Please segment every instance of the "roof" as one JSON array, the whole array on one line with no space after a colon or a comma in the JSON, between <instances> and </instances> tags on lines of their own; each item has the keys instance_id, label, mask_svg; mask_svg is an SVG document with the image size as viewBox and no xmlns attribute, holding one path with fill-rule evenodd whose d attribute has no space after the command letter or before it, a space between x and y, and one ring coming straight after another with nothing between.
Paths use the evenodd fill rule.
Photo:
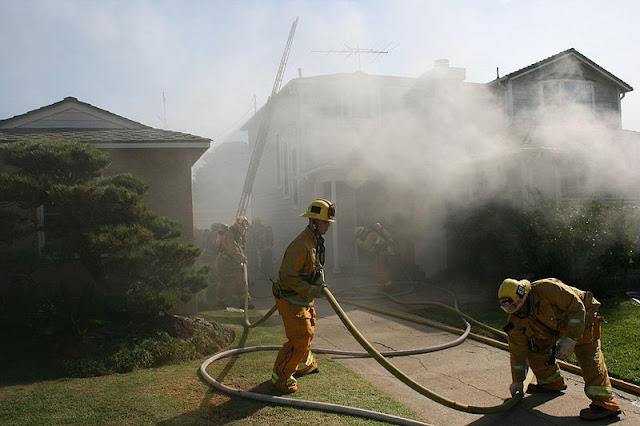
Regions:
<instances>
[{"instance_id":1,"label":"roof","mask_svg":"<svg viewBox=\"0 0 640 426\"><path fill-rule=\"evenodd\" d=\"M628 92L633 91L633 87L628 84L585 56L573 48L571 48L564 51L537 62L526 67L508 74L493 81L487 84L493 84L517 78L557 61L572 56L583 62L614 82L621 88L623 92Z\"/></svg>"},{"instance_id":2,"label":"roof","mask_svg":"<svg viewBox=\"0 0 640 426\"><path fill-rule=\"evenodd\" d=\"M351 73L337 73L295 78L286 83L284 87L275 95L269 98L265 104L251 117L241 126L240 130L246 131L253 125L261 120L263 115L266 114L267 106L282 98L297 93L298 87L312 86L317 85L321 87L326 87L336 84L344 84L348 86L357 82L365 84L374 84L382 87L387 84L410 87L416 79L408 77L391 76L383 75L369 74L359 71Z\"/></svg>"},{"instance_id":3,"label":"roof","mask_svg":"<svg viewBox=\"0 0 640 426\"><path fill-rule=\"evenodd\" d=\"M211 139L184 133L153 128L99 108L71 97L67 97L63 100L11 118L0 121L0 146L5 144L22 140L47 139L66 140L75 140L94 144L99 148L209 148Z\"/></svg>"},{"instance_id":4,"label":"roof","mask_svg":"<svg viewBox=\"0 0 640 426\"><path fill-rule=\"evenodd\" d=\"M209 147L211 140L201 137L183 133L150 128L140 129L74 129L70 128L50 129L0 129L0 144L26 140L44 139L67 140L75 140L99 145L104 144L115 145L135 145L130 148L137 147L141 144L156 144L174 145L179 142L181 147ZM110 146L101 146L106 148Z\"/></svg>"}]
</instances>

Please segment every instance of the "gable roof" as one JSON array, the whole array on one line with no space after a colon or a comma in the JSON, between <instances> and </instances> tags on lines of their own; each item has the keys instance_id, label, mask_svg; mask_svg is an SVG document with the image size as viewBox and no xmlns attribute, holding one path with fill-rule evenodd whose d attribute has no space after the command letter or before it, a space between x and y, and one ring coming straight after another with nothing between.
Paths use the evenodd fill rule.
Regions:
<instances>
[{"instance_id":1,"label":"gable roof","mask_svg":"<svg viewBox=\"0 0 640 426\"><path fill-rule=\"evenodd\" d=\"M573 57L584 63L609 79L613 81L616 85L620 87L622 92L628 92L633 91L633 87L628 84L614 75L591 60L573 48L571 48L564 51L537 62L526 67L508 74L502 77L496 79L487 84L490 85L518 78L552 63L569 57Z\"/></svg>"},{"instance_id":2,"label":"gable roof","mask_svg":"<svg viewBox=\"0 0 640 426\"><path fill-rule=\"evenodd\" d=\"M76 140L93 144L98 148L201 148L205 150L209 148L211 139L179 132L157 129L142 124L78 100L73 97L66 97L61 101L8 119L0 120L0 147L7 143L23 140L43 139Z\"/></svg>"}]
</instances>

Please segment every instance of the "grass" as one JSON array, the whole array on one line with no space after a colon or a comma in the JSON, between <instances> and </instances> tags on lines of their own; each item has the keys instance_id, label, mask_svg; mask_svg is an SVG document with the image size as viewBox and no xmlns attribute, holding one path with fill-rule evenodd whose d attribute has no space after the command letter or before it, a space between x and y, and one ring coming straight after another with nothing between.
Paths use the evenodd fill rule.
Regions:
<instances>
[{"instance_id":1,"label":"grass","mask_svg":"<svg viewBox=\"0 0 640 426\"><path fill-rule=\"evenodd\" d=\"M378 421L319 411L273 405L235 397L214 390L199 377L197 371L205 358L159 368L143 369L129 373L87 378L47 380L0 386L0 425L83 424L156 425L258 425L299 424L330 426L347 425L380 425ZM328 402L358 407L421 420L411 411L357 374L326 355L317 355L322 373L300 378L301 388L291 398ZM601 310L609 323L603 325L603 347L611 376L640 385L640 368L636 360L640 358L640 346L636 344L640 335L640 309L624 300L606 300ZM270 394L269 378L276 351L260 351L223 359L212 364L208 370L210 375L225 384L240 389ZM280 345L285 338L279 316L256 328L243 330L243 314L220 311L207 311L200 314L206 318L235 331L235 340L230 347ZM506 317L491 298L459 304L461 310L478 320L498 328L504 324ZM425 316L457 327L461 326L460 319L440 308L424 308L419 311ZM474 333L487 334L482 329L474 327Z\"/></svg>"},{"instance_id":2,"label":"grass","mask_svg":"<svg viewBox=\"0 0 640 426\"><path fill-rule=\"evenodd\" d=\"M329 426L348 425L378 425L382 422L319 411L280 406L229 396L214 390L199 377L197 371L204 358L200 360L157 368L138 370L130 373L88 378L61 379L11 385L0 387L0 425L74 424L163 425L218 425L222 424L247 425L298 424L303 418L305 424ZM418 418L414 413L357 374L325 355L317 355L323 372L299 379L303 386L292 398L351 405L404 417ZM223 359L212 364L208 370L210 375L225 384L239 389L270 393L269 378L276 351L261 351ZM245 332L242 326L243 314L220 311L207 311L200 314L207 319L235 330L236 338L231 347L247 346L278 345L284 341L284 331L278 316L258 327Z\"/></svg>"}]
</instances>

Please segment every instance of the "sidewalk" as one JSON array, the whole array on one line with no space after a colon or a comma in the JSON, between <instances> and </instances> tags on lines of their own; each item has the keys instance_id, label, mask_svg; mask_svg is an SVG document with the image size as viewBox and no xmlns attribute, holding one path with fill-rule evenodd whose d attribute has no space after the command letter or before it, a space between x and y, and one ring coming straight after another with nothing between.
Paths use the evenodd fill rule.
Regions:
<instances>
[{"instance_id":1,"label":"sidewalk","mask_svg":"<svg viewBox=\"0 0 640 426\"><path fill-rule=\"evenodd\" d=\"M561 425L607 424L614 423L621 425L640 425L640 396L614 388L616 397L624 412L620 417L588 423L578 418L579 411L588 406L590 400L584 395L582 378L578 375L563 371L568 387L564 394L548 395L542 394L528 395L514 408L507 412L489 415L476 415L455 410L437 403L411 389L384 369L372 358L351 358L332 355L334 359L360 374L381 390L403 403L434 425L508 425L512 424ZM468 338L461 345L435 352L425 354L388 358L394 365L414 380L435 393L462 404L488 407L501 404L509 395L510 373L508 352L503 350ZM451 341L459 336L442 330L366 311L342 303L343 309L356 327L379 351L400 350L430 347ZM318 320L313 346L317 348L363 351L325 299L317 299ZM381 306L385 309L406 313L406 308L383 299L360 301L365 304ZM331 290L339 301L341 292L348 284L344 282L333 282ZM401 298L415 301L426 300L423 294L412 293ZM263 299L258 308L271 302L267 299Z\"/></svg>"}]
</instances>

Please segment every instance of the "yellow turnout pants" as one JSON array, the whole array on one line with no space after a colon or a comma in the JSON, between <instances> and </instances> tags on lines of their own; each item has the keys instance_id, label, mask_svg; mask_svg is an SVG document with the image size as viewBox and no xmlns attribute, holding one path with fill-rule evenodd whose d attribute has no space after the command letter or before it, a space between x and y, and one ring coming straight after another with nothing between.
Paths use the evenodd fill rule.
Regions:
<instances>
[{"instance_id":1,"label":"yellow turnout pants","mask_svg":"<svg viewBox=\"0 0 640 426\"><path fill-rule=\"evenodd\" d=\"M274 363L272 375L272 383L277 390L284 392L292 392L297 390L297 382L294 375L304 375L316 369L317 364L310 349L315 330L316 314L314 307L301 307L295 306L283 299L277 298L276 304L283 321L288 341L284 343L278 354Z\"/></svg>"},{"instance_id":2,"label":"yellow turnout pants","mask_svg":"<svg viewBox=\"0 0 640 426\"><path fill-rule=\"evenodd\" d=\"M604 357L601 349L600 334L600 318L594 315L594 317L586 319L584 335L578 340L575 349L575 354L581 368L585 385L584 390L587 397L592 400L592 405L598 405L612 411L621 409L613 397L613 392ZM542 346L536 352L528 351L528 363L535 375L539 384L547 386L553 389L561 389L565 384L556 361L547 365L552 353L552 347Z\"/></svg>"}]
</instances>

